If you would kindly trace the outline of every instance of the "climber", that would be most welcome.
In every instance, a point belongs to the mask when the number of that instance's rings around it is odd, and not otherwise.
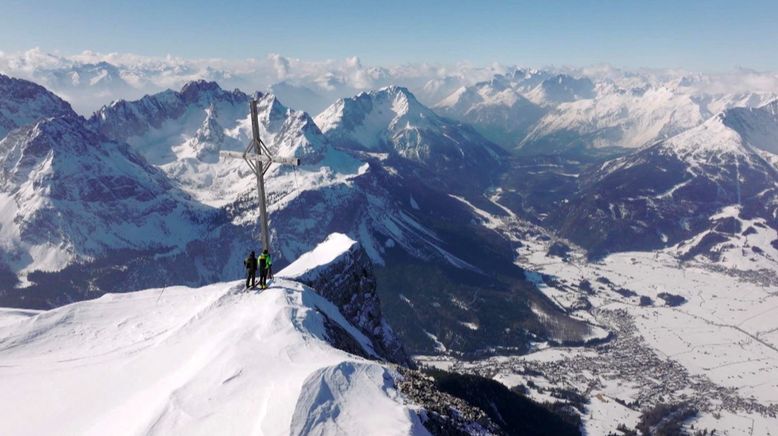
[[[254,251],[252,251],[249,257],[244,260],[244,265],[246,269],[247,276],[246,281],[246,288],[249,288],[250,283],[251,287],[256,287],[255,281],[258,264],[256,256]]]
[[[264,249],[262,253],[259,258],[260,284],[261,289],[267,289],[267,278],[272,279],[272,260],[269,254],[267,249]]]

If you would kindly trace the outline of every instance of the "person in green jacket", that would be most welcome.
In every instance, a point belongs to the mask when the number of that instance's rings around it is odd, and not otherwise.
[[[267,280],[268,278],[272,279],[272,260],[269,254],[267,248],[262,253],[259,258],[260,286],[263,290],[267,288]]]
[[[252,288],[256,285],[255,282],[256,275],[258,264],[256,256],[254,251],[252,251],[249,257],[244,260],[244,265],[246,269],[247,278],[246,279],[246,288],[249,288],[250,283]]]

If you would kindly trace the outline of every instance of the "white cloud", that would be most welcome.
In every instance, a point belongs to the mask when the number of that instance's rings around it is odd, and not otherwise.
[[[115,99],[133,99],[169,88],[178,89],[188,81],[200,79],[213,80],[228,89],[239,88],[246,92],[264,90],[281,81],[287,82],[286,92],[306,92],[306,99],[295,99],[293,95],[287,96],[301,108],[314,112],[338,98],[363,91],[393,84],[409,87],[425,104],[433,104],[461,86],[489,79],[496,74],[506,73],[516,67],[498,64],[477,66],[466,63],[444,65],[420,63],[389,66],[366,66],[355,56],[340,60],[304,60],[271,53],[265,57],[236,60],[215,59],[189,59],[169,55],[162,57],[143,56],[127,53],[100,53],[88,51],[73,55],[51,53],[36,48],[20,53],[0,53],[0,73],[32,80],[67,98],[80,113],[87,114]],[[581,68],[563,67],[547,68],[555,71],[587,76],[599,81],[609,81],[621,87],[657,86],[684,87],[691,93],[705,93],[778,92],[778,74],[741,69],[725,74],[707,75],[675,70],[624,70],[605,65]]]

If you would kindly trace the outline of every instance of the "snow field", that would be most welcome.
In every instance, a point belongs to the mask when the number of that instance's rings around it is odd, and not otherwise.
[[[595,308],[626,310],[631,316],[642,338],[658,355],[682,364],[691,374],[703,375],[719,386],[734,389],[741,398],[752,398],[764,405],[778,404],[778,318],[778,287],[746,281],[735,275],[713,270],[712,266],[728,266],[740,270],[741,263],[725,259],[717,265],[696,261],[681,263],[677,259],[678,246],[655,252],[634,252],[614,254],[596,263],[588,263],[574,255],[571,263],[546,255],[548,242],[532,241],[519,252],[522,265],[551,276],[575,288],[582,279],[589,280],[597,294],[586,296]],[[591,403],[584,418],[586,431],[592,434],[607,434],[617,422],[630,423],[638,417],[634,412],[615,403],[605,401],[610,395],[626,400],[624,386],[604,389],[599,397],[595,391],[590,395]],[[716,429],[724,434],[769,434],[768,429],[775,424],[775,419],[763,415],[742,413],[734,414],[723,410],[716,413],[704,413],[694,421],[696,428]],[[538,288],[562,307],[569,307],[577,298],[574,293],[543,284],[537,272],[528,272],[528,277],[538,284]],[[564,359],[570,353],[585,356],[586,349],[567,349],[558,352],[551,348],[522,357],[528,360]],[[661,291],[684,297],[688,301],[676,307],[668,306],[658,295]],[[522,375],[501,373],[495,378],[508,384],[521,383]],[[612,290],[624,287],[637,293],[636,297],[625,297]],[[609,379],[607,374],[598,374],[599,379],[606,387],[618,381]],[[651,306],[639,306],[639,296],[649,296],[653,301]],[[761,229],[749,238],[763,239]],[[721,214],[737,216],[737,211],[725,210]],[[607,278],[611,285],[598,282],[597,278]],[[763,258],[759,266],[770,259]],[[753,223],[744,222],[744,228]]]
[[[425,434],[413,406],[406,405],[394,388],[397,375],[390,367],[334,349],[328,342],[325,324],[327,318],[351,334],[370,355],[374,353],[368,339],[351,326],[330,303],[300,283],[276,279],[270,289],[262,292],[242,292],[242,282],[222,283],[195,289],[180,287],[116,294],[39,313],[0,310],[0,434],[249,434],[262,435],[311,434]]]

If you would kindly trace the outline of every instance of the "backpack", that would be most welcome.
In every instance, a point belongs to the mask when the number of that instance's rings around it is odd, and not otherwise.
[[[252,271],[257,269],[257,259],[255,258],[249,257],[244,260],[244,264],[247,270],[251,270]]]

